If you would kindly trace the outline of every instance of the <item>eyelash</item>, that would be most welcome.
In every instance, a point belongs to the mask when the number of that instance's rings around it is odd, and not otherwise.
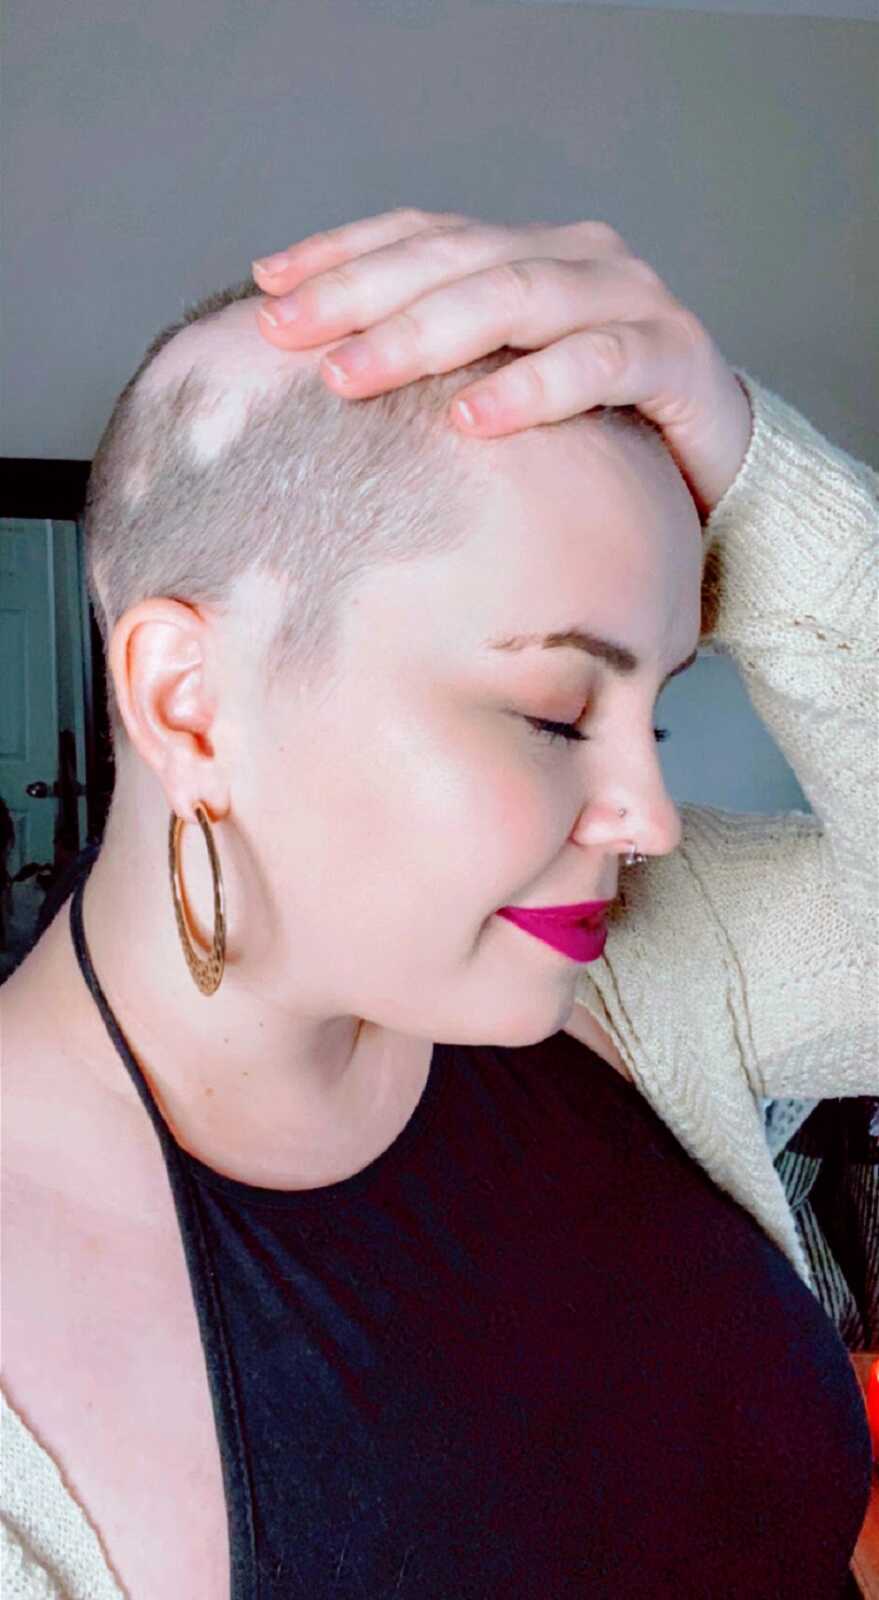
[[[560,739],[567,743],[588,741],[589,736],[578,731],[576,725],[553,722],[544,719],[526,718],[533,731],[551,740]],[[653,731],[657,743],[664,741],[670,737],[670,730],[655,727]]]

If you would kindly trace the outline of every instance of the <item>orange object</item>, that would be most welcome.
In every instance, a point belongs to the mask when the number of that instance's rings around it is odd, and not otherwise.
[[[875,1359],[869,1370],[866,1389],[866,1400],[867,1414],[874,1462],[879,1462],[879,1359]]]

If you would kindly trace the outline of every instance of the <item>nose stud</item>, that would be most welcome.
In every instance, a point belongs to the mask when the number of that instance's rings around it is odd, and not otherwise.
[[[647,861],[647,856],[641,853],[636,850],[633,843],[631,848],[623,860],[623,864],[627,866],[632,866],[642,864]],[[626,808],[619,808],[618,814],[622,819],[626,814]]]

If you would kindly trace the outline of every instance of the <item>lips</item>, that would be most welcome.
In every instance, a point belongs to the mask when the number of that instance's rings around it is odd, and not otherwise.
[[[539,932],[542,924],[551,929],[569,925],[600,927],[607,909],[613,902],[608,900],[540,908],[508,906],[501,908],[498,914],[504,916],[529,930]]]
[[[529,934],[579,963],[593,962],[602,955],[607,938],[605,914],[612,901],[599,901],[543,908],[502,907],[497,915],[510,921]]]

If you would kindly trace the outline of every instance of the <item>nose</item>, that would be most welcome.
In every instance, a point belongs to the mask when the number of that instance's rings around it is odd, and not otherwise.
[[[600,846],[608,853],[624,856],[633,848],[648,856],[666,856],[679,847],[683,832],[680,814],[666,787],[655,742],[651,732],[650,745],[618,755],[616,762],[609,756],[607,770],[600,777],[594,770],[585,776],[589,790],[574,833],[577,843],[593,847]]]
[[[616,825],[622,839],[621,850],[627,852],[633,843],[635,849],[648,856],[663,856],[673,853],[680,845],[683,831],[680,813],[663,785],[661,802],[649,805],[639,804],[630,808],[625,806],[617,808]],[[625,810],[625,815],[620,819],[619,809]]]

